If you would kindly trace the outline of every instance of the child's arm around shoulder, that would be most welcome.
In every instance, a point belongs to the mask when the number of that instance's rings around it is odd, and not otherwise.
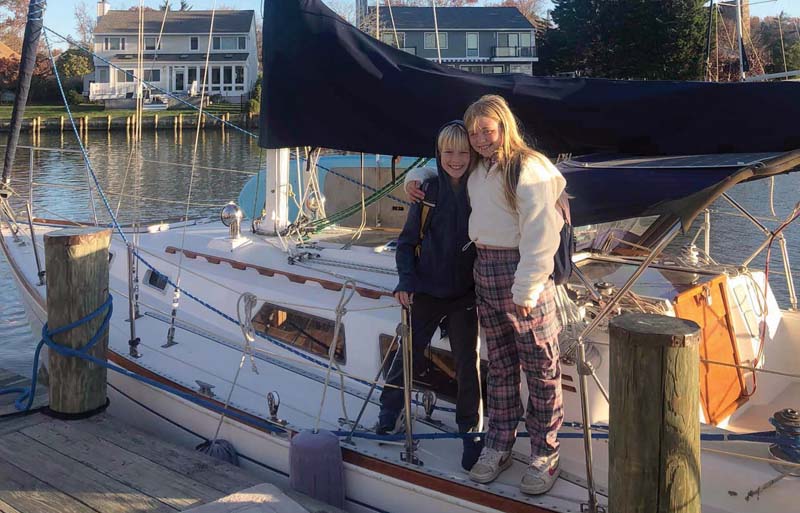
[[[553,271],[554,256],[560,243],[560,232],[564,221],[556,205],[567,183],[554,165],[542,155],[525,158],[523,163],[517,188],[517,208],[519,219],[520,240],[519,244],[520,258],[512,288],[514,304],[530,308],[536,306],[540,294]]]

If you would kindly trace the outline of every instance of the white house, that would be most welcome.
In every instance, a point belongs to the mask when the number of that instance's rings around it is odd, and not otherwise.
[[[255,16],[254,10],[216,11],[213,18],[213,33],[211,29],[212,11],[191,11],[168,11],[164,19],[164,11],[145,11],[144,16],[144,67],[143,80],[177,95],[198,95],[202,86],[207,52],[209,53],[206,95],[220,95],[233,100],[250,93],[257,78],[258,68]],[[136,87],[134,76],[136,72],[139,34],[139,11],[111,10],[107,0],[97,2],[97,22],[94,34],[95,67],[94,82],[90,86],[90,100],[110,100],[134,97]],[[121,69],[117,69],[102,60],[98,56]]]

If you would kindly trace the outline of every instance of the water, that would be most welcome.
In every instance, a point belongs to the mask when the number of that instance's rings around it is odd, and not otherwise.
[[[186,212],[185,200],[190,184],[190,171],[194,153],[195,131],[185,131],[178,135],[168,130],[156,133],[147,132],[138,147],[123,133],[90,133],[86,143],[92,165],[112,207],[116,210],[120,197],[118,193],[129,194],[136,192],[149,199],[138,205],[132,197],[122,196],[119,219],[121,223],[131,222],[137,217],[145,221],[181,218]],[[236,198],[243,184],[259,167],[261,152],[255,141],[236,132],[202,131],[197,148],[195,178],[191,180],[192,204],[189,209],[189,216],[215,217],[226,202]],[[87,178],[82,156],[78,154],[34,153],[34,182],[60,185],[34,187],[34,215],[47,218],[93,219],[93,215],[85,189]],[[25,374],[29,373],[34,345],[39,339],[31,332],[6,260],[0,255],[0,366]],[[740,263],[758,247],[765,238],[749,220],[716,212],[733,210],[723,199],[712,206],[711,254],[720,262]],[[769,216],[769,180],[739,185],[730,195],[757,216]],[[800,173],[777,177],[775,185],[775,208],[778,218],[784,218],[800,199]],[[790,306],[779,247],[776,242],[772,252],[770,282],[781,307]],[[17,155],[13,186],[22,198],[28,198],[29,150],[19,149]],[[785,230],[795,283],[800,286],[800,221]],[[72,134],[43,134],[36,142],[38,147],[78,149]],[[673,246],[681,245],[691,238],[702,223],[702,216],[695,224],[688,236],[682,236]],[[98,198],[95,203],[101,222],[110,219]],[[763,268],[765,258],[763,254],[750,265],[755,269]],[[764,221],[770,229],[778,225],[776,221]],[[21,145],[29,145],[31,140],[23,137]],[[236,170],[241,172],[227,172],[220,169]],[[83,195],[86,201],[75,201]],[[702,246],[702,235],[697,245]],[[142,162],[135,160],[141,154]]]

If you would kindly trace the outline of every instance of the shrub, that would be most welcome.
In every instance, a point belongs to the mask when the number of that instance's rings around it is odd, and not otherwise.
[[[255,114],[259,114],[260,112],[260,102],[259,100],[254,98],[255,99],[250,99],[248,102],[248,112]]]
[[[77,105],[83,102],[84,98],[81,93],[74,89],[70,89],[66,94],[68,103],[71,105]]]

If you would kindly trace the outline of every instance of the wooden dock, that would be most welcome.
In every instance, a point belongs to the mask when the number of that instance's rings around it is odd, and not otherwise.
[[[0,513],[110,513],[195,511],[199,513],[248,512],[279,513],[338,512],[339,510],[292,492],[285,492],[240,468],[188,448],[176,446],[128,426],[108,414],[101,414],[88,419],[69,421],[58,420],[40,413],[8,415],[14,397],[0,396],[6,406],[0,409]],[[0,388],[10,386],[2,381],[10,381],[17,386],[27,380],[0,370]],[[46,393],[37,395],[37,403],[41,405]]]

